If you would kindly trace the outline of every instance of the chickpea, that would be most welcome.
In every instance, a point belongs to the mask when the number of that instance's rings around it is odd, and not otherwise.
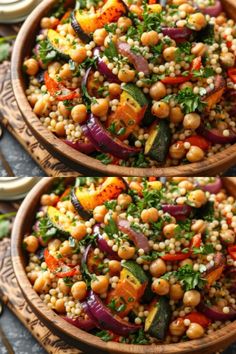
[[[182,90],[186,88],[193,88],[193,84],[189,81],[186,82],[180,85],[180,89]]]
[[[48,72],[51,77],[51,75],[55,76],[55,73],[56,75],[59,71],[61,67],[61,64],[58,62],[54,62],[48,66]]]
[[[153,277],[159,277],[164,274],[166,273],[167,269],[165,262],[160,258],[159,258],[155,260],[150,264],[150,272]]]
[[[54,240],[49,241],[48,246],[48,250],[51,251],[55,252],[56,251],[60,248],[61,242],[62,244],[61,240],[57,239],[52,239]]]
[[[175,47],[169,47],[165,49],[164,48],[163,55],[164,59],[169,62],[172,61],[176,60],[175,59],[175,55],[177,48]]]
[[[204,156],[204,151],[200,148],[196,146],[191,146],[188,152],[187,151],[186,158],[189,160],[187,161],[193,162],[197,162],[203,160]]]
[[[106,208],[103,204],[102,206],[97,206],[93,211],[93,217],[97,222],[102,223],[104,220],[105,215],[106,215],[108,210]]]
[[[118,75],[119,80],[123,81],[121,82],[125,82],[127,83],[133,81],[135,77],[135,71],[130,69],[129,69],[124,68],[119,70]]]
[[[201,299],[201,295],[199,291],[195,290],[189,290],[184,293],[183,300],[183,304],[186,306],[195,307],[199,304]]]
[[[74,106],[71,112],[71,116],[74,122],[77,123],[82,123],[86,120],[87,116],[87,109],[85,105],[83,104],[79,104],[75,106]]]
[[[126,32],[131,25],[132,27],[132,23],[131,19],[130,19],[127,17],[120,17],[118,20],[117,25],[120,30],[122,30],[122,32]]]
[[[181,123],[183,121],[184,117],[184,115],[180,107],[172,107],[170,110],[170,121],[175,124]]]
[[[180,5],[178,9],[179,11],[183,11],[187,13],[188,14],[194,13],[195,10],[194,9],[192,6],[186,3],[185,3],[181,5]]]
[[[36,103],[33,110],[36,115],[41,116],[43,114],[44,114],[48,107],[48,103],[46,99],[44,98],[40,98]]]
[[[103,275],[96,276],[96,279],[91,281],[91,287],[94,292],[98,294],[102,294],[106,292],[108,289],[109,285],[109,281],[108,277]]]
[[[152,207],[153,208],[145,209],[141,212],[141,218],[144,223],[156,222],[158,220],[159,216],[158,210],[156,208]]]
[[[220,56],[220,60],[223,65],[227,67],[234,67],[235,63],[235,55],[233,53],[227,52],[229,53],[222,53]]]
[[[128,207],[131,202],[132,204],[132,199],[130,195],[126,194],[120,194],[117,199],[117,203],[122,209],[126,209]]]
[[[53,203],[50,195],[46,194],[43,194],[41,197],[40,204],[43,206],[49,206],[53,205]]]
[[[191,53],[197,56],[203,56],[205,53],[207,49],[207,46],[203,43],[200,42],[195,45],[194,46],[191,51]]]
[[[195,205],[194,206],[194,207],[199,208],[207,202],[207,198],[206,197],[205,192],[199,189],[197,190],[191,191],[188,196],[188,201],[192,203],[191,204]]]
[[[168,281],[164,279],[160,278],[156,279],[155,279],[152,284],[152,288],[153,292],[154,292],[159,295],[164,295],[168,294],[170,289],[170,285]]]
[[[110,42],[116,43],[117,41],[117,37],[116,35],[112,35],[111,37],[111,35],[107,35],[107,36],[104,41],[104,46],[107,48],[110,44]]]
[[[24,238],[24,243],[26,246],[26,250],[31,253],[33,253],[38,249],[39,243],[38,238],[32,235],[31,235]]]
[[[42,29],[47,29],[51,28],[51,22],[50,18],[46,17],[45,17],[43,18],[42,19],[40,25]]]
[[[37,293],[42,293],[46,291],[50,288],[51,284],[51,282],[48,274],[44,273],[45,274],[40,274],[38,278],[36,279],[33,287],[34,289]]]
[[[86,48],[81,46],[82,47],[79,47],[75,49],[70,52],[70,56],[72,60],[79,64],[83,62],[87,57],[87,53]]]
[[[107,99],[101,98],[96,99],[96,102],[91,105],[91,110],[93,114],[99,117],[103,117],[106,116],[107,113],[109,108],[109,104]]]
[[[109,273],[112,275],[115,274],[119,274],[121,270],[121,263],[119,261],[115,260],[110,260],[108,265],[109,269]]]
[[[130,12],[134,13],[139,17],[141,17],[143,13],[143,11],[141,7],[134,4],[133,4],[129,7],[130,11]]]
[[[129,186],[131,190],[137,191],[136,192],[140,195],[142,195],[142,187],[138,182],[132,181]]]
[[[183,188],[187,190],[188,191],[193,190],[194,186],[193,185],[190,181],[186,180],[185,181],[181,181],[178,186],[180,187],[178,188]]]
[[[93,39],[95,43],[99,46],[103,46],[105,39],[106,38],[108,34],[106,30],[104,29],[106,28],[103,28],[95,30],[94,34],[93,35]]]
[[[223,201],[227,198],[225,194],[226,193],[221,192],[216,194],[216,199],[218,202],[222,202]]]
[[[173,223],[172,224],[168,224],[164,226],[163,231],[163,233],[166,238],[173,238],[175,235],[175,231],[178,226],[179,225],[177,225]]]
[[[57,122],[55,128],[55,132],[57,136],[61,137],[65,136],[65,126],[63,122]]]
[[[67,312],[65,310],[65,303],[64,299],[58,299],[55,304],[55,310],[59,313],[63,313]]]
[[[199,114],[195,113],[189,113],[184,116],[183,125],[185,129],[193,129],[193,130],[197,129],[200,125],[201,122],[201,118]]]
[[[186,3],[188,1],[186,0],[172,0],[172,4],[175,5],[181,5]]]
[[[87,233],[85,224],[82,223],[78,224],[79,225],[73,227],[71,231],[71,236],[77,240],[79,240],[83,239],[86,235],[86,233]]]
[[[125,259],[126,260],[130,259],[134,256],[135,252],[135,248],[131,246],[123,245],[119,247],[118,251],[118,255],[121,259]]]
[[[191,323],[189,327],[186,332],[187,337],[191,339],[195,339],[200,338],[204,335],[204,328],[200,325],[196,323]]]
[[[79,281],[75,283],[74,283],[71,288],[71,293],[74,299],[79,300],[83,300],[86,296],[87,290],[87,286],[85,282],[83,281]]]
[[[176,336],[183,336],[186,330],[186,326],[184,325],[184,321],[181,317],[170,323],[169,329],[171,334],[171,335]]]
[[[72,78],[72,71],[70,69],[69,63],[68,65],[67,63],[63,65],[60,70],[59,75],[62,80],[67,80]]]
[[[186,265],[188,265],[192,266],[193,265],[193,261],[189,258],[186,259],[180,262],[180,267],[182,267]]]
[[[36,60],[32,58],[28,59],[24,61],[24,66],[27,74],[32,76],[36,75],[39,69],[39,65],[37,61],[38,60]]]
[[[152,85],[150,89],[150,95],[154,100],[158,100],[166,96],[167,92],[165,85],[161,82],[159,81]]]
[[[191,230],[197,233],[204,233],[204,232],[206,229],[206,222],[205,224],[204,220],[200,219],[198,220],[196,220],[191,227]]]
[[[220,298],[217,302],[217,307],[218,305],[221,309],[222,308],[228,305],[228,304],[227,300],[223,299],[224,298]]]
[[[31,272],[27,274],[28,277],[32,285],[33,284],[34,284],[39,275],[39,272],[35,271],[31,271]]]
[[[118,216],[116,212],[110,211],[108,212],[107,212],[104,218],[104,223],[107,224],[108,224],[110,219],[114,219],[112,220],[117,221]]]
[[[152,113],[159,118],[166,118],[168,117],[170,112],[170,108],[168,104],[164,102],[160,101],[158,101],[154,103],[152,107]]]
[[[66,285],[66,284],[63,279],[59,279],[58,281],[58,285],[60,292],[61,292],[65,295],[68,295],[70,291],[70,287]]]
[[[234,244],[235,240],[235,235],[234,231],[229,229],[230,230],[226,230],[220,233],[220,237],[224,243],[229,244]]]
[[[157,32],[152,30],[153,31],[145,32],[141,35],[141,41],[144,46],[153,46],[157,44],[159,40],[159,37]]]
[[[226,17],[224,15],[221,15],[217,16],[215,20],[216,24],[221,26],[222,25],[225,23],[226,23]]]
[[[191,28],[192,29],[196,31],[199,31],[206,26],[207,23],[206,18],[203,13],[198,12],[200,13],[195,13],[190,15],[188,19],[188,24]]]
[[[122,90],[119,84],[115,83],[111,83],[110,85],[109,83],[109,93],[112,98],[115,97],[119,97],[122,92]]]
[[[181,300],[182,299],[184,295],[184,291],[181,286],[180,284],[174,284],[170,286],[170,294],[169,294],[171,299],[175,301]]]
[[[184,145],[185,144],[181,141],[178,141],[170,146],[169,151],[169,155],[170,153],[171,158],[176,159],[181,159],[186,155],[186,151]]]
[[[64,241],[61,245],[59,250],[60,254],[64,257],[64,256],[68,256],[72,255],[73,249],[74,248],[71,248],[68,240]]]
[[[70,110],[68,110],[68,109],[64,104],[63,102],[59,102],[58,104],[58,108],[59,112],[64,118],[68,118],[68,117],[70,114]]]

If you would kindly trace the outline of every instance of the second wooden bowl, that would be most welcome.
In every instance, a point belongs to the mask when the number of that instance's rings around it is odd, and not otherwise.
[[[227,169],[236,164],[236,144],[200,162],[175,167],[151,168],[139,168],[125,167],[113,165],[105,165],[93,158],[79,152],[67,145],[42,125],[38,117],[34,114],[25,94],[25,83],[23,78],[22,65],[24,58],[31,53],[32,48],[35,42],[35,36],[39,29],[39,25],[41,18],[45,16],[56,2],[56,0],[44,0],[32,13],[27,19],[19,32],[14,48],[12,58],[12,87],[20,110],[26,122],[39,142],[43,144],[50,153],[75,170],[88,175],[103,175],[138,176],[195,176],[200,175],[211,176],[225,172]],[[222,0],[222,4],[226,4],[226,8],[229,12],[229,16],[234,17],[236,12],[236,4],[235,0]]]
[[[32,309],[42,322],[54,332],[70,343],[89,353],[98,349],[99,354],[109,353],[120,354],[174,354],[211,354],[227,347],[236,340],[236,321],[233,322],[221,329],[201,339],[175,344],[161,345],[138,345],[124,344],[112,342],[105,342],[93,335],[78,329],[64,320],[45,305],[33,288],[27,277],[25,270],[26,261],[22,249],[22,243],[24,235],[31,231],[31,228],[35,218],[35,213],[38,206],[41,195],[50,189],[53,178],[43,178],[31,191],[25,199],[18,212],[15,221],[12,233],[11,249],[12,253],[12,262],[17,280],[26,299]],[[236,195],[236,178],[224,178],[225,187],[229,190],[229,193]]]

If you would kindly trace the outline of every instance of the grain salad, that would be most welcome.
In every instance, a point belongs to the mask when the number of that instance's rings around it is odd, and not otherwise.
[[[236,286],[235,282],[236,266],[236,200],[227,193],[220,178],[190,178],[178,177],[158,179],[154,178],[88,177],[79,177],[69,184],[65,179],[57,180],[47,194],[42,195],[31,234],[24,235],[23,247],[27,255],[26,273],[34,289],[45,304],[72,325],[98,336],[103,340],[137,344],[164,343],[175,343],[203,337],[222,327],[236,319]]]
[[[39,118],[43,125],[72,147],[107,164],[138,167],[169,166],[198,162],[219,152],[236,142],[235,109],[236,69],[235,65],[236,45],[236,23],[225,15],[219,0],[164,0],[160,4],[153,0],[136,0],[124,2],[123,0],[89,1],[77,0],[75,5],[70,1],[63,1],[46,17],[42,18],[40,31],[31,57],[25,59],[23,69],[29,77],[28,87],[25,92],[34,112]]]

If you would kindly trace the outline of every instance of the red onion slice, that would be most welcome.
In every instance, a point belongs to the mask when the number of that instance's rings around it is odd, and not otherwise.
[[[191,206],[185,204],[183,205],[178,205],[164,204],[163,206],[162,204],[162,209],[166,214],[166,212],[170,214],[172,216],[176,218],[176,220],[185,220],[190,214],[192,210]]]
[[[94,57],[98,58],[97,59],[97,69],[100,73],[106,77],[109,82],[114,83],[120,83],[120,81],[117,76],[112,73],[112,72],[108,67],[106,63],[102,60],[100,56],[101,52],[99,47],[95,47],[97,48],[94,48],[93,53]]]
[[[184,39],[188,39],[193,32],[192,30],[186,27],[176,28],[167,27],[163,27],[162,29],[162,33],[166,36],[168,36],[174,40],[178,42],[179,41]]]
[[[108,330],[110,330],[115,333],[122,336],[127,336],[132,333],[134,333],[140,329],[142,327],[139,325],[131,324],[127,322],[118,316],[113,314],[103,303],[101,299],[92,291],[90,291],[87,301],[86,300],[89,310],[94,318],[98,321],[100,328]]]
[[[202,125],[200,125],[200,126],[197,130],[198,133],[204,137],[209,141],[216,144],[231,144],[236,142],[236,133],[235,133],[231,130],[229,130],[229,136],[224,136],[222,131],[219,130],[215,128],[209,129],[206,128]]]
[[[64,140],[65,143],[70,146],[74,149],[81,152],[85,154],[89,154],[95,151],[96,150],[94,146],[91,142],[86,143],[81,141],[73,142],[68,140]]]
[[[138,249],[143,249],[145,253],[150,251],[150,248],[147,237],[142,233],[133,229],[129,221],[124,219],[119,219],[118,223],[118,227],[121,232],[123,232],[128,235]]]
[[[220,0],[215,0],[215,4],[211,6],[203,7],[201,7],[199,6],[197,0],[195,3],[196,7],[203,13],[211,16],[212,17],[217,17],[223,10],[223,8]]]
[[[119,158],[124,159],[128,159],[128,158],[133,156],[140,152],[140,148],[131,147],[125,144],[115,137],[114,137],[105,129],[100,121],[92,114],[91,114],[87,123],[87,126],[94,141],[99,150],[105,152],[105,153],[109,153]]]
[[[80,329],[85,331],[89,331],[96,327],[96,323],[90,318],[86,319],[78,317],[74,319],[70,318],[66,316],[65,317],[61,317],[69,323]]]
[[[117,44],[118,52],[122,55],[128,58],[129,62],[133,65],[138,72],[142,72],[146,75],[148,75],[150,72],[148,62],[143,56],[139,54],[135,54],[132,50],[130,45],[128,43],[124,42],[118,42]]]
[[[221,178],[217,177],[214,182],[210,183],[209,183],[205,185],[198,184],[198,185],[202,190],[207,191],[213,194],[217,194],[220,190],[222,187],[222,183]]]
[[[120,260],[120,257],[117,255],[118,254],[111,249],[113,248],[109,246],[106,240],[102,237],[101,233],[100,226],[99,224],[95,224],[93,228],[93,233],[97,235],[97,241],[98,247],[100,250],[108,255],[108,258],[118,260]]]
[[[230,312],[226,314],[218,307],[214,305],[210,306],[206,305],[202,300],[198,306],[198,310],[212,320],[217,321],[224,321],[236,319],[236,312],[231,306],[230,308]]]

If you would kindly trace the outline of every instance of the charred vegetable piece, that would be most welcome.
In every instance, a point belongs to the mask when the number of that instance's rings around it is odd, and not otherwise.
[[[136,262],[132,261],[126,261],[122,263],[123,268],[127,269],[130,273],[132,273],[135,278],[142,284],[147,283],[148,281],[147,275],[146,275],[141,266],[139,266]]]
[[[120,219],[118,222],[118,226],[119,230],[123,232],[128,235],[138,249],[142,249],[145,251],[143,252],[147,252],[151,249],[150,248],[147,237],[142,233],[133,229],[132,226],[128,220]]]
[[[136,102],[142,107],[148,105],[148,101],[146,97],[142,91],[142,90],[138,88],[135,84],[130,83],[123,85],[123,90],[127,92],[129,95],[133,97]]]
[[[77,12],[73,11],[71,15],[71,25],[78,36],[83,42],[88,43],[91,41],[91,37],[86,33],[83,30],[79,24],[76,17],[80,17],[80,14],[77,14]]]
[[[211,265],[208,266],[206,271],[203,275],[203,280],[204,278],[207,282],[207,287],[209,287],[217,281],[221,276],[224,269],[226,260],[223,254],[219,252],[217,252],[214,257],[214,264],[213,266]]]
[[[97,190],[93,191],[86,190],[82,190],[79,188],[76,189],[75,194],[78,201],[82,207],[82,208],[88,212],[93,210],[96,206],[104,204],[106,201],[117,198],[119,194],[125,191],[126,189],[126,184],[122,178],[120,177],[108,177],[105,181]]]
[[[98,17],[99,27],[103,27],[103,26],[112,22],[116,22],[121,16],[126,14],[128,9],[127,5],[121,0],[108,0],[102,8],[101,12]]]
[[[160,340],[162,340],[165,338],[169,325],[171,318],[171,307],[170,307],[168,298],[164,297],[160,297],[160,299],[159,300],[154,302],[151,306],[148,317],[146,318],[145,325],[145,332],[146,332],[152,336]]]
[[[52,29],[49,29],[47,33],[47,36],[48,40],[53,48],[58,54],[62,59],[69,60],[70,58],[71,47],[69,43],[66,39],[66,38],[62,36],[56,31]]]
[[[65,214],[60,213],[60,211],[54,207],[53,206],[49,206],[47,210],[47,215],[49,219],[53,225],[59,232],[67,237],[69,237],[70,236],[71,228],[68,224],[69,219],[67,218]]]
[[[138,54],[136,54],[132,51],[131,47],[128,43],[124,42],[118,42],[117,46],[118,50],[119,53],[125,57],[127,57],[129,61],[134,67],[138,72],[142,72],[146,75],[147,75],[151,72],[150,71],[147,59],[145,59],[142,55]]]
[[[229,313],[224,313],[222,309],[219,307],[215,305],[207,305],[205,301],[200,301],[202,302],[198,305],[198,309],[201,313],[202,312],[209,318],[214,321],[225,321],[232,320],[236,319],[236,312],[231,306]]]
[[[76,195],[76,190],[74,189],[72,189],[71,194],[71,202],[78,213],[83,219],[88,220],[92,217],[92,213],[90,213],[86,210],[83,207],[80,203]]]
[[[207,108],[206,106],[207,111],[211,110],[220,100],[224,92],[226,87],[226,83],[224,78],[220,75],[217,75],[215,78],[215,88],[213,89],[209,89],[207,90],[207,94],[204,96],[202,100],[207,103]]]
[[[148,140],[146,142],[144,154],[159,162],[164,162],[166,157],[168,153],[169,146],[171,141],[171,131],[169,125],[165,120],[161,120],[159,123],[155,124],[151,127]]]

